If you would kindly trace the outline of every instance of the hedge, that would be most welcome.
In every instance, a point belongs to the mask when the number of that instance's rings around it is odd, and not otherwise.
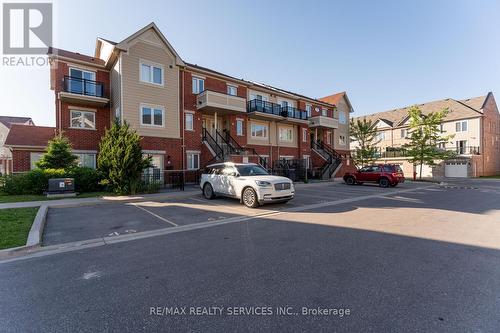
[[[0,190],[8,194],[14,195],[33,194],[42,194],[48,190],[48,180],[52,178],[74,178],[75,184],[75,191],[80,192],[91,192],[104,190],[104,187],[101,183],[103,176],[100,171],[86,167],[75,167],[68,170],[60,169],[35,169],[26,173],[2,176],[0,184]]]

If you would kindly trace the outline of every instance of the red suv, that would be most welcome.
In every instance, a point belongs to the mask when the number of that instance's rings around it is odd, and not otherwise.
[[[346,184],[351,185],[358,184],[360,185],[366,182],[378,183],[380,187],[396,187],[399,183],[403,183],[405,179],[403,172],[399,165],[391,164],[380,164],[378,165],[373,165],[364,167],[353,173],[346,173],[343,178]]]

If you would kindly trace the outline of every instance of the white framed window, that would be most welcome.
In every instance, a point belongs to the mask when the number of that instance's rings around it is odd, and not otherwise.
[[[326,138],[327,144],[330,144],[330,146],[332,142],[331,138],[332,134],[330,131],[327,131],[326,134]]]
[[[96,154],[94,153],[76,153],[73,155],[77,156],[77,160],[78,166],[85,167],[87,167],[95,169],[96,167]]]
[[[339,111],[339,123],[344,124],[346,124],[347,120],[346,113],[343,111]]]
[[[71,128],[80,129],[95,129],[95,112],[86,111],[74,109],[70,109],[70,126]]]
[[[310,155],[303,155],[303,158],[305,162],[305,167],[306,169],[310,169]]]
[[[69,70],[70,81],[68,86],[69,92],[79,94],[89,95],[93,96],[97,95],[96,84],[95,85],[96,78],[96,74],[95,72],[78,68],[70,67]]]
[[[303,128],[302,131],[302,140],[303,142],[307,142],[307,128]]]
[[[194,117],[193,113],[187,112],[185,114],[185,129],[189,131],[193,131],[194,129]]]
[[[268,137],[268,125],[258,124],[253,123],[255,124],[251,124],[251,137],[254,138],[263,139],[267,139]]]
[[[306,111],[308,119],[310,116],[311,118],[312,106],[310,104],[306,104]]]
[[[238,136],[242,136],[244,135],[243,130],[244,124],[242,119],[237,119],[236,122],[236,132]]]
[[[468,124],[467,120],[463,121],[460,121],[455,123],[456,127],[456,132],[467,132],[468,130]]]
[[[401,129],[400,138],[406,138],[408,131],[407,133],[407,129]]]
[[[346,143],[346,137],[343,135],[339,135],[339,145],[345,145]]]
[[[280,127],[279,130],[279,140],[282,141],[286,141],[290,142],[293,141],[293,129],[291,128],[284,128]]]
[[[377,135],[377,140],[381,141],[384,140],[385,140],[385,132],[378,132]]]
[[[198,170],[199,168],[199,161],[200,153],[198,152],[187,152],[187,169],[190,170]]]
[[[141,125],[148,126],[164,127],[164,107],[145,105],[141,105]]]
[[[151,62],[140,61],[140,81],[143,82],[163,86],[164,82],[164,69],[162,65],[150,63]]]
[[[30,155],[30,169],[32,170],[36,168],[36,163],[41,159],[44,154],[45,153],[39,152],[31,152]]]
[[[237,86],[231,85],[227,85],[227,93],[228,95],[237,96]]]
[[[192,79],[192,93],[194,94],[198,94],[204,91],[205,90],[204,85],[204,81],[206,81],[202,78],[193,76]]]
[[[327,116],[328,114],[328,110],[326,109],[322,109],[321,112],[322,117],[323,116]]]

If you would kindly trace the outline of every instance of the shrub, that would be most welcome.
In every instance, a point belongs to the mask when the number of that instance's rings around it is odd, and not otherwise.
[[[72,150],[71,144],[68,138],[64,137],[61,133],[59,135],[50,140],[46,149],[47,151],[36,164],[38,168],[43,169],[66,169],[76,167],[77,156],[73,155]]]
[[[35,194],[42,194],[47,191],[49,178],[74,178],[75,182],[75,190],[78,192],[85,192],[100,191],[105,187],[99,183],[103,180],[102,173],[97,170],[85,167],[75,167],[66,171],[63,169],[35,169],[27,173],[3,176],[0,185],[3,192],[12,195]]]

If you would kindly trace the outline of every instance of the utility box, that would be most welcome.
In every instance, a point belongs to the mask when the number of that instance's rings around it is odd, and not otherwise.
[[[66,196],[70,197],[71,196],[76,196],[75,190],[74,179],[72,178],[52,178],[54,179],[49,179],[47,197]]]

